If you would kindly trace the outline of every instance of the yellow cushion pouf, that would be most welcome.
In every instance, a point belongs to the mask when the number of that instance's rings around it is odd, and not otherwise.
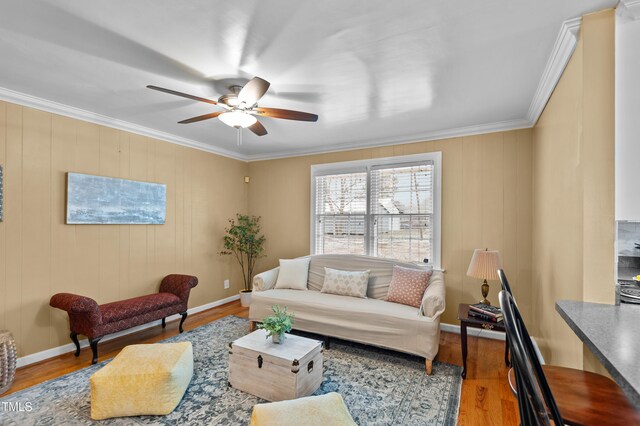
[[[145,415],[165,415],[171,413],[180,402],[193,376],[193,350],[190,341],[181,343],[132,345],[126,347],[107,365],[92,375],[90,379],[91,391],[91,418],[98,420],[115,417]]]
[[[356,425],[351,416],[340,394],[334,392],[323,395],[307,397],[291,400],[254,405],[251,421],[251,426],[323,426],[330,425],[334,426],[347,425],[351,426]]]

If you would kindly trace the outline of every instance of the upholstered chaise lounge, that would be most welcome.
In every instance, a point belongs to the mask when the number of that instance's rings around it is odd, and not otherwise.
[[[100,305],[92,298],[66,293],[60,293],[53,296],[50,301],[50,306],[64,310],[68,313],[71,333],[70,337],[76,346],[75,357],[80,355],[80,347],[78,339],[79,334],[86,336],[89,340],[93,355],[92,364],[96,363],[98,358],[97,349],[98,342],[106,335],[127,329],[156,320],[162,319],[162,327],[166,327],[165,318],[178,313],[182,316],[179,326],[179,332],[183,332],[183,324],[187,316],[188,299],[190,294],[190,290],[197,285],[198,279],[194,276],[173,274],[167,276],[162,280],[158,293]]]

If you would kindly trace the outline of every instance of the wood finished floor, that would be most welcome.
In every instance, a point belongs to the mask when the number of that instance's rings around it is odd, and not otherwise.
[[[467,379],[463,381],[459,420],[459,426],[478,425],[518,425],[517,402],[511,393],[507,383],[507,369],[504,364],[504,342],[492,340],[468,337],[468,362]],[[6,395],[48,380],[83,368],[89,365],[91,357],[90,348],[84,348],[78,358],[69,353],[18,369],[13,387]],[[170,322],[164,330],[159,326],[151,328],[99,344],[99,362],[116,356],[123,347],[136,343],[153,343],[177,334],[177,322]],[[240,306],[239,302],[233,302],[190,316],[185,323],[184,330],[189,330],[230,315],[248,317],[248,309]],[[460,335],[442,332],[441,337],[441,344],[437,360],[453,364],[462,365]]]

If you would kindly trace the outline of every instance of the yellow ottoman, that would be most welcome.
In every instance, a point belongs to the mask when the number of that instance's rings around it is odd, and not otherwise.
[[[92,375],[90,379],[91,391],[91,418],[98,420],[115,417],[145,415],[165,415],[171,413],[180,402],[193,376],[193,350],[190,341],[181,343],[132,345],[126,347],[107,365]]]
[[[337,426],[356,426],[340,394],[334,392],[323,395],[306,397],[297,399],[254,405],[251,421],[251,426],[324,426],[328,425]]]

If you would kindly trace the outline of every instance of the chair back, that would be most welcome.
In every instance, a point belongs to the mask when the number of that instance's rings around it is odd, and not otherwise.
[[[498,294],[509,346],[511,351],[513,368],[516,376],[517,396],[521,424],[526,426],[533,425],[550,425],[552,420],[556,426],[564,424],[558,408],[538,359],[529,334],[512,295],[506,289]],[[502,272],[501,281],[503,277],[508,289],[508,283]]]
[[[503,290],[509,293],[513,296],[509,283],[503,269],[498,269],[497,271],[499,279],[500,282]]]

